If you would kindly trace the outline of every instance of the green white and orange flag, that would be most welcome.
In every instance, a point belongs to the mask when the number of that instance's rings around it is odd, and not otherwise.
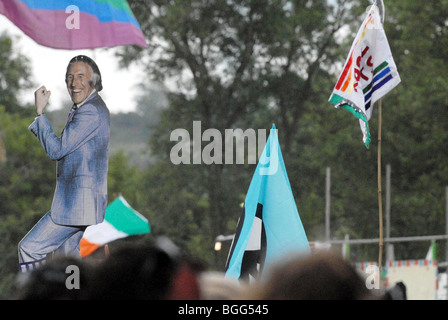
[[[121,195],[110,203],[106,210],[104,221],[102,223],[90,226],[85,231],[80,245],[81,257],[85,257],[93,253],[100,247],[115,240],[127,237],[133,235],[145,234],[150,232],[150,228],[148,220],[142,215],[132,208]]]
[[[371,7],[358,32],[354,40],[342,72],[332,93],[329,100],[337,108],[341,107],[352,113],[359,120],[363,136],[363,140],[366,147],[369,148],[370,140],[370,133],[368,122],[371,116],[374,103],[385,95],[401,82],[401,80],[391,53],[381,19],[378,6],[376,1]],[[381,0],[379,6],[384,8]]]

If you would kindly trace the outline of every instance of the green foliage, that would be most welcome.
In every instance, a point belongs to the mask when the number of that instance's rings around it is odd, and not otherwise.
[[[233,128],[252,128],[269,130],[274,122],[278,126],[285,158],[290,159],[298,156],[294,146],[296,136],[300,132],[298,122],[311,107],[319,92],[320,76],[328,77],[327,67],[333,65],[338,49],[334,36],[349,17],[347,8],[338,1],[339,6],[331,6],[325,1],[246,1],[162,1],[150,2],[130,1],[130,6],[142,23],[143,32],[148,36],[149,49],[145,52],[136,47],[125,47],[120,55],[124,65],[137,61],[143,65],[142,57],[147,57],[145,66],[152,80],[174,80],[180,89],[169,96],[170,105],[164,110],[160,123],[151,136],[151,153],[162,166],[173,172],[180,185],[175,189],[176,195],[193,194],[209,203],[206,209],[198,212],[201,232],[208,235],[208,241],[220,234],[233,233],[242,209],[238,205],[243,201],[255,167],[248,165],[181,165],[177,167],[170,163],[169,154],[173,144],[170,140],[170,133],[177,128],[187,129],[190,133],[193,121],[201,121],[202,129],[215,128],[222,131]],[[164,179],[162,183],[172,184]]]
[[[165,88],[143,84],[137,113],[112,115],[113,131],[108,186],[110,202],[121,193],[135,209],[148,218],[154,235],[167,235],[186,252],[202,261],[209,267],[222,270],[227,252],[213,253],[213,242],[216,235],[234,233],[255,165],[174,165],[170,160],[170,150],[177,142],[169,140],[171,132],[178,128],[186,129],[192,138],[192,121],[201,120],[202,129],[254,128],[269,130],[274,122],[279,130],[280,143],[293,192],[309,240],[323,240],[325,231],[325,169],[331,166],[331,238],[342,239],[346,233],[353,239],[378,237],[377,158],[378,116],[376,104],[370,124],[372,136],[371,150],[365,149],[358,121],[344,110],[335,110],[328,100],[365,9],[363,1],[338,1],[331,6],[325,1],[268,1],[262,0],[158,1],[128,1],[149,40],[149,49],[130,46],[123,47],[120,54],[122,65],[137,63],[148,72],[150,80],[170,80],[178,90],[167,94]],[[391,236],[435,235],[445,233],[445,188],[448,184],[448,93],[444,89],[448,84],[446,42],[448,4],[441,0],[428,3],[415,0],[386,2],[385,30],[403,82],[383,99],[382,139],[383,193],[385,189],[385,165],[392,164]],[[54,184],[54,164],[47,158],[38,142],[27,129],[33,118],[28,109],[16,109],[19,84],[28,82],[26,63],[17,52],[11,55],[11,39],[4,36],[0,38],[0,83],[13,83],[0,97],[0,137],[6,150],[6,161],[0,162],[0,235],[3,239],[0,249],[0,286],[1,298],[10,297],[17,268],[16,244],[29,229],[50,207]],[[395,254],[397,259],[417,259],[425,256],[429,243],[396,243]],[[377,260],[377,244],[351,247],[352,260],[357,261]],[[444,243],[440,243],[438,260],[444,260]],[[350,35],[340,31],[343,25],[349,25]],[[16,63],[7,68],[12,58]],[[18,74],[24,77],[17,83]]]
[[[13,46],[13,39],[10,38],[7,33],[0,34],[0,105],[4,106],[8,112],[12,112],[26,114],[26,110],[20,104],[17,99],[20,90],[31,87],[32,83],[30,80],[30,75],[29,60],[24,55],[19,53]]]
[[[169,168],[170,132],[176,128],[191,128],[192,120],[201,120],[204,128],[269,128],[274,122],[279,130],[280,142],[299,211],[310,239],[322,239],[324,231],[324,203],[325,167],[332,167],[331,236],[341,239],[347,233],[352,238],[378,238],[377,134],[378,122],[376,110],[370,122],[373,142],[370,151],[363,148],[358,121],[342,110],[334,110],[327,101],[340,71],[335,65],[342,64],[368,4],[357,1],[331,6],[325,1],[194,1],[187,4],[174,1],[155,1],[151,4],[138,1],[129,1],[149,40],[150,46],[147,52],[135,47],[125,47],[121,55],[122,63],[142,62],[141,57],[149,57],[148,73],[158,79],[177,79],[180,91],[170,96],[170,105],[164,113],[160,125],[151,137],[151,150],[161,164],[177,173],[176,178],[185,182],[180,190],[188,190],[197,195],[205,194],[210,204],[203,219],[210,219],[217,233],[225,233],[240,214],[238,209],[229,213],[228,207],[244,198],[253,170],[250,166],[187,166]],[[430,5],[413,0],[387,3],[385,27],[403,82],[383,100],[382,173],[386,164],[392,164],[392,236],[439,234],[443,232],[439,220],[443,219],[444,187],[447,183],[446,140],[447,125],[446,90],[439,90],[447,85],[446,52],[439,47],[446,42],[446,4],[438,0]],[[422,246],[406,243],[396,252],[397,258],[423,257]],[[376,260],[376,247],[352,250],[353,258],[359,260]],[[341,25],[350,25],[351,34],[339,33]],[[185,78],[178,78],[179,74],[190,74]]]
[[[0,277],[2,281],[0,289],[0,298],[5,298],[11,293],[12,281],[18,268],[17,245],[20,240],[45,212],[49,210],[54,186],[54,167],[35,138],[27,129],[33,118],[29,117],[22,118],[18,113],[11,114],[6,113],[4,108],[0,106],[0,136],[3,141],[6,152],[6,161],[0,163],[0,235],[3,239],[0,249],[2,256],[0,263]]]

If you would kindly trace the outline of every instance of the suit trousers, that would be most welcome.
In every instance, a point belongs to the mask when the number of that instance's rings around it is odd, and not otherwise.
[[[46,262],[47,254],[53,253],[68,256],[80,257],[80,241],[87,226],[74,226],[55,224],[51,217],[51,210],[44,215],[19,243],[18,247],[19,267],[21,272],[29,271]]]

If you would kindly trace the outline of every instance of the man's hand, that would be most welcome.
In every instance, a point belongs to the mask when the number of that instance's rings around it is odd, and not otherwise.
[[[43,86],[41,87],[35,91],[34,96],[35,94],[35,106],[37,115],[41,115],[43,113],[46,106],[51,95],[51,91],[47,91],[47,89]]]

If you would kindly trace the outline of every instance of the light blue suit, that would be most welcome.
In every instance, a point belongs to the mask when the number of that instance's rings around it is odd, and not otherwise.
[[[60,137],[56,136],[48,119],[44,114],[36,118],[29,129],[39,140],[50,159],[57,161],[57,182],[51,209],[25,237],[19,245],[19,262],[22,264],[44,259],[46,254],[56,249],[68,239],[76,234],[75,245],[79,248],[79,242],[86,226],[99,223],[103,221],[107,204],[107,181],[109,150],[110,124],[110,116],[108,108],[98,93],[94,92],[79,108],[71,112]],[[56,229],[49,232],[48,223],[54,223]],[[75,249],[71,248],[64,251],[72,251]],[[46,242],[52,242],[51,246]]]

